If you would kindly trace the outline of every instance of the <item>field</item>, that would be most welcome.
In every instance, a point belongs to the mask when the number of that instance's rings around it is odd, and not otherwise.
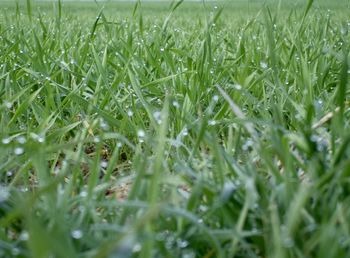
[[[86,2],[62,1],[28,1],[0,1],[0,257],[70,258],[79,257],[114,258],[139,257],[202,258],[249,257],[283,258],[306,257],[330,258],[350,257],[350,155],[349,58],[350,2],[345,0],[327,1],[207,1],[193,2]]]

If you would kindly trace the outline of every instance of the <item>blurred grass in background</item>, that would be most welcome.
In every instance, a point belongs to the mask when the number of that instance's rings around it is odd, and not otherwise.
[[[204,3],[100,3],[36,2],[28,1],[1,2],[0,22],[0,257],[9,257],[302,257],[346,257],[350,255],[349,114],[349,10],[347,1],[280,1],[222,1]]]

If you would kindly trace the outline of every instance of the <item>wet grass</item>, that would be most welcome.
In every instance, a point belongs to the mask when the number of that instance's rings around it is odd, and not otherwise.
[[[350,180],[349,88],[349,10],[347,1],[287,2],[268,2],[152,3],[111,3],[107,4],[55,3],[37,3],[29,1],[4,3],[0,11],[0,257],[276,257],[350,257]]]

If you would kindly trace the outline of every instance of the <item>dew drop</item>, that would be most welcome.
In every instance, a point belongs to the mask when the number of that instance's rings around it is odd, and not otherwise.
[[[11,141],[11,139],[9,138],[3,138],[2,141],[3,145],[4,143],[5,145],[10,143]]]
[[[10,194],[8,187],[7,187],[0,185],[0,203],[5,201],[9,198]]]
[[[20,240],[23,241],[27,241],[29,238],[29,233],[27,231],[23,231],[23,233],[22,231],[19,237]]]
[[[108,164],[108,162],[104,160],[105,161],[101,161],[100,166],[103,168],[107,168]]]
[[[172,104],[175,108],[179,108],[180,106],[178,102],[174,100],[172,103]]]
[[[187,136],[188,134],[188,129],[186,128],[184,128],[182,132],[183,137],[184,136]]]
[[[137,243],[133,246],[132,251],[134,253],[136,253],[141,251],[141,247],[142,247],[140,243]]]
[[[81,191],[79,195],[81,195],[79,196],[83,198],[87,197],[88,193],[85,191]]]
[[[20,147],[16,147],[14,150],[14,154],[16,155],[20,155],[24,153],[24,149]]]
[[[260,67],[263,69],[267,69],[268,67],[267,63],[262,61],[260,63]]]
[[[21,144],[27,143],[26,142],[26,138],[24,136],[20,136],[16,138],[17,142]]]
[[[73,230],[71,233],[72,238],[77,239],[81,239],[83,235],[82,231],[80,230]]]
[[[137,131],[137,136],[140,138],[144,138],[145,137],[145,133],[144,130],[141,129]]]
[[[210,120],[209,119],[208,124],[212,126],[216,125],[217,122],[214,120]]]
[[[134,113],[133,112],[132,110],[128,110],[127,113],[128,116],[131,117],[132,117]]]
[[[9,109],[12,108],[12,103],[7,101],[5,103],[4,101],[4,105],[7,106],[5,107]]]
[[[189,244],[189,242],[185,240],[178,239],[177,242],[177,246],[180,248],[186,248]]]
[[[216,102],[219,100],[219,96],[218,95],[214,95],[213,97],[213,101]]]
[[[237,90],[241,90],[242,88],[243,87],[239,84],[235,84],[233,87]]]

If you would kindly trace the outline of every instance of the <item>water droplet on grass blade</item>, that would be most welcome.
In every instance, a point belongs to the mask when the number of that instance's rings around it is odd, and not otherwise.
[[[81,191],[79,195],[81,195],[79,196],[83,198],[87,197],[88,193],[85,191]]]
[[[189,244],[189,242],[185,240],[178,239],[177,242],[177,246],[180,248],[186,248]]]
[[[11,142],[11,138],[3,138],[2,141],[2,143],[6,145],[10,143]]]
[[[20,136],[16,138],[17,142],[21,144],[27,143],[26,142],[26,138],[24,136]]]
[[[16,247],[15,247],[11,249],[11,254],[14,256],[18,256],[20,253],[20,249]]]
[[[0,203],[5,201],[9,198],[10,194],[8,187],[0,185]]]
[[[7,101],[5,101],[4,104],[6,107],[7,108],[9,109],[12,108],[12,103]]]
[[[240,90],[242,89],[242,86],[239,84],[235,84],[233,87],[235,88],[233,89]]]
[[[260,63],[260,67],[263,69],[267,69],[268,68],[268,64],[266,62],[262,61]]]
[[[217,122],[214,120],[209,120],[208,123],[211,127],[212,126],[216,125]]]
[[[134,253],[140,252],[142,247],[140,243],[137,243],[133,246],[132,251]]]
[[[139,139],[139,140],[141,143],[144,142],[145,135],[146,137],[145,131],[144,131],[141,129],[137,131],[137,135]]]
[[[172,104],[175,108],[179,108],[181,106],[179,104],[175,99],[172,103]]]
[[[108,162],[104,160],[105,161],[101,161],[100,166],[103,168],[107,168],[108,164]]]
[[[132,110],[128,110],[127,113],[128,116],[131,117],[132,117],[134,113],[133,112]]]
[[[83,235],[83,232],[80,230],[73,230],[71,233],[72,238],[77,239],[81,239]]]
[[[29,233],[26,231],[24,231],[20,234],[19,239],[22,241],[27,241],[29,238]]]
[[[20,155],[24,153],[24,149],[20,147],[16,147],[14,150],[14,154],[16,155]]]

